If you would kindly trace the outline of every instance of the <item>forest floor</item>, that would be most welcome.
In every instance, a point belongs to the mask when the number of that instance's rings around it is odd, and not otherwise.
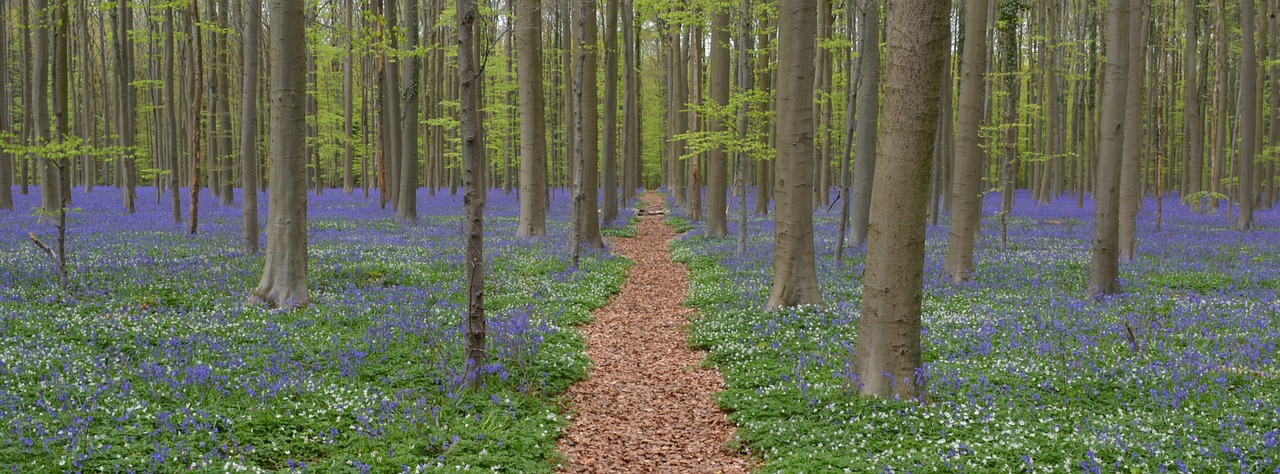
[[[663,199],[653,192],[643,196],[644,208],[636,237],[611,240],[612,250],[634,261],[622,290],[607,305],[594,312],[595,322],[583,327],[587,341],[587,355],[594,361],[587,378],[568,389],[572,420],[559,442],[560,451],[567,456],[559,471],[570,473],[601,472],[659,472],[748,473],[755,463],[745,454],[729,450],[736,445],[732,424],[712,400],[712,394],[725,390],[721,374],[703,365],[704,353],[689,348],[685,326],[694,310],[683,306],[688,287],[688,270],[681,264],[673,262],[666,243],[677,234],[663,222]]]

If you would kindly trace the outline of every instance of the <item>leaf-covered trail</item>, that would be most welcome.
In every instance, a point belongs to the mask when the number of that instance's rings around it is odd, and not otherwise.
[[[584,327],[588,355],[594,362],[587,379],[572,386],[568,392],[574,412],[572,422],[559,442],[560,451],[568,457],[559,472],[574,473],[651,472],[694,473],[749,473],[754,463],[745,455],[726,450],[726,442],[733,437],[733,426],[711,400],[711,394],[723,390],[723,379],[715,370],[700,367],[704,354],[688,348],[684,324],[693,311],[681,305],[687,294],[688,272],[683,265],[673,262],[666,244],[676,233],[662,222],[662,216],[649,214],[637,226],[637,237],[629,239],[616,238],[611,241],[612,250],[634,261],[621,292],[594,313],[596,321]],[[662,198],[653,192],[643,195],[645,210],[657,211],[663,208]]]

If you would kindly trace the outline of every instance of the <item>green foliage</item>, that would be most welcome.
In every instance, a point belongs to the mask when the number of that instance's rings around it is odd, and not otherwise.
[[[767,131],[753,125],[772,119],[772,113],[760,106],[772,101],[772,93],[759,90],[737,91],[730,94],[729,102],[723,107],[709,100],[701,104],[687,104],[690,110],[698,114],[703,119],[720,123],[722,128],[717,132],[703,129],[677,135],[676,139],[685,140],[687,153],[681,157],[683,159],[699,155],[715,149],[722,149],[730,156],[745,154],[756,160],[767,160],[773,158],[775,151],[767,145]],[[745,122],[747,126],[745,137],[740,127],[739,115],[745,109],[747,116]]]

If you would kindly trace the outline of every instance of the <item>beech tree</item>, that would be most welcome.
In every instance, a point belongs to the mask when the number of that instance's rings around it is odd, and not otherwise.
[[[780,0],[778,31],[778,80],[776,94],[777,126],[777,149],[774,227],[773,277],[771,291],[766,304],[767,308],[823,304],[817,278],[814,251],[813,205],[812,201],[814,144],[813,81],[815,52],[816,0]]]
[[[712,26],[709,63],[709,93],[714,109],[719,110],[727,106],[729,101],[730,62],[729,53],[729,14],[724,5],[712,5]],[[728,162],[725,148],[722,144],[707,151],[707,235],[713,237],[723,237],[728,235],[727,225]],[[721,121],[725,115],[717,114],[709,119],[707,126],[710,133],[714,134],[727,127]]]
[[[255,254],[259,251],[258,200],[257,190],[258,176],[257,128],[258,64],[260,25],[261,0],[247,0],[243,22],[243,67],[242,72],[240,158],[242,201],[242,218],[241,249],[246,253]]]
[[[547,180],[545,105],[544,100],[541,37],[542,10],[540,0],[516,0],[515,36],[517,67],[519,72],[517,76],[520,112],[520,202],[517,235],[521,237],[540,237],[546,234]]]
[[[945,272],[955,283],[971,280],[974,267],[974,247],[980,223],[982,198],[981,189],[983,156],[980,141],[983,99],[985,95],[985,81],[983,77],[986,64],[985,31],[988,15],[988,0],[966,0],[965,5],[963,52],[960,65],[960,85],[955,135],[955,163],[952,177],[951,220],[948,237],[948,245]]]
[[[0,141],[12,139],[13,128],[12,119],[10,113],[10,100],[12,92],[8,62],[9,51],[8,24],[8,12],[5,0],[0,0],[0,45],[5,45],[0,53]],[[12,210],[14,206],[12,194],[12,189],[14,182],[14,170],[13,155],[3,147],[0,147],[0,210]]]
[[[1100,111],[1100,122],[1101,142],[1098,155],[1097,183],[1094,195],[1096,203],[1094,222],[1094,234],[1088,287],[1091,296],[1109,295],[1119,292],[1118,272],[1120,163],[1123,147],[1125,101],[1127,93],[1125,86],[1128,72],[1129,12],[1129,0],[1109,0],[1105,14],[1106,24],[1105,64],[1102,107]]]
[[[1239,75],[1240,113],[1239,124],[1240,130],[1238,212],[1235,227],[1239,230],[1251,229],[1254,225],[1254,210],[1256,197],[1254,163],[1256,152],[1255,140],[1257,133],[1258,100],[1256,91],[1257,81],[1257,61],[1256,57],[1254,0],[1241,0],[1240,5],[1241,43],[1240,70]]]
[[[949,21],[949,3],[930,0],[898,0],[890,23],[884,107],[894,113],[888,114],[879,136],[879,169],[872,195],[864,289],[852,370],[858,376],[857,391],[860,395],[923,400],[928,392],[922,375],[921,322],[925,229],[930,169],[938,109],[941,75]]]
[[[269,192],[265,260],[262,278],[251,296],[273,307],[290,308],[308,305],[310,301],[307,272],[307,226],[306,121],[305,112],[307,48],[305,34],[304,0],[271,0],[269,4],[270,25],[268,29],[270,53],[271,93]]]
[[[864,246],[867,237],[870,205],[877,155],[877,135],[879,127],[880,71],[881,67],[879,21],[880,23],[880,0],[862,0],[864,19],[861,32],[859,49],[863,54],[860,67],[860,80],[856,112],[857,120],[855,136],[857,141],[854,149],[853,187],[851,199],[851,244],[856,247]]]
[[[483,165],[484,149],[484,135],[480,118],[481,103],[478,85],[481,73],[477,64],[476,25],[479,15],[476,0],[457,0],[456,10],[458,45],[458,79],[460,90],[460,122],[462,142],[462,161],[465,187],[464,202],[466,209],[463,232],[466,245],[467,313],[465,326],[466,356],[465,376],[470,386],[477,387],[483,383],[483,370],[488,358],[485,353],[486,325],[484,309],[484,226],[485,188],[479,174]]]

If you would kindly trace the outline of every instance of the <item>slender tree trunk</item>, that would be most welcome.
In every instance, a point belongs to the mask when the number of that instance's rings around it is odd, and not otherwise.
[[[750,155],[740,150],[737,154],[738,166],[738,227],[737,256],[742,257],[746,253],[748,229],[747,206],[748,182],[748,166]],[[748,29],[752,23],[748,15],[743,15],[741,20],[740,29],[741,35],[739,39],[741,47],[738,63],[738,74],[739,88],[745,92],[754,92],[754,65],[751,57],[755,53],[753,41],[755,35]],[[745,142],[748,138],[750,103],[744,103],[740,106],[738,123],[739,133],[739,139]],[[742,7],[742,12],[751,12],[751,0],[743,0]],[[846,156],[848,151],[846,146]]]
[[[214,158],[218,164],[221,187],[219,194],[219,204],[225,206],[234,205],[234,181],[232,171],[234,167],[232,155],[231,100],[230,81],[231,69],[229,33],[219,31],[216,35],[216,41],[219,46],[216,52],[218,68],[216,72],[217,82],[217,94],[218,136],[220,155]],[[226,31],[231,26],[228,16],[229,0],[219,0],[217,23]]]
[[[879,126],[880,54],[880,0],[863,0],[862,12],[863,18],[859,49],[864,55],[860,69],[860,83],[858,93],[856,139],[854,159],[850,245],[856,247],[866,245],[870,210],[870,200],[873,186],[877,153],[877,135]]]
[[[631,201],[640,182],[640,149],[639,104],[638,45],[634,15],[634,5],[632,0],[623,0],[622,15],[623,36],[622,40],[623,56],[623,124],[622,153],[623,159],[621,200],[623,204]]]
[[[50,50],[48,25],[52,24],[53,19],[49,17],[49,6],[47,0],[36,0],[33,13],[35,25],[32,29],[34,37],[33,58],[34,67],[32,111],[34,138],[37,146],[45,146],[53,141],[50,136],[50,121],[48,103],[49,66]],[[58,194],[60,186],[55,165],[47,155],[41,154],[38,159],[37,165],[41,189],[41,204],[42,214],[38,220],[43,223],[54,217],[60,206],[61,198]]]
[[[195,236],[198,232],[199,212],[201,144],[201,130],[200,117],[202,113],[203,83],[202,29],[200,25],[199,10],[193,1],[189,6],[187,25],[190,31],[191,45],[192,50],[189,54],[191,65],[189,72],[190,76],[195,81],[189,91],[191,99],[191,118],[190,127],[192,136],[190,173],[188,234]]]
[[[167,164],[169,169],[168,182],[170,205],[170,214],[174,224],[182,224],[180,193],[179,161],[177,116],[177,79],[175,75],[176,50],[174,20],[174,11],[178,6],[165,6],[164,37],[164,50],[162,62],[164,83],[163,87],[164,101],[165,132],[167,136],[165,141]],[[256,47],[251,53],[257,55]]]
[[[676,207],[686,207],[688,204],[686,188],[683,156],[685,152],[684,140],[673,138],[688,131],[688,122],[687,115],[684,111],[688,97],[687,90],[687,66],[684,60],[684,49],[682,43],[681,27],[678,23],[672,27],[676,30],[671,34],[672,54],[670,67],[673,71],[670,88],[670,123],[672,128],[671,133],[668,170],[671,182],[671,189]]]
[[[695,26],[686,31],[684,51],[687,55],[680,61],[688,61],[685,69],[690,76],[683,82],[686,92],[686,101],[683,107],[690,109],[684,112],[687,127],[684,129],[690,133],[697,133],[701,128],[697,107],[701,105],[703,80],[702,67],[703,36],[701,26]],[[690,153],[684,158],[686,173],[685,177],[687,210],[690,219],[696,222],[702,220],[702,196],[703,180],[701,174],[701,161],[702,153]]]
[[[262,301],[271,306],[287,309],[308,305],[311,301],[308,290],[307,219],[306,142],[306,71],[308,52],[305,35],[304,0],[271,0],[269,4],[269,46],[271,50],[270,72],[271,80],[270,156],[268,214],[266,226],[267,243],[262,277],[252,294],[254,299]]]
[[[1188,185],[1183,199],[1189,199],[1192,211],[1199,212],[1203,210],[1203,197],[1199,195],[1203,190],[1204,146],[1204,126],[1200,105],[1201,88],[1198,82],[1197,58],[1199,21],[1198,17],[1199,9],[1197,0],[1184,0],[1186,41],[1184,51],[1184,104],[1183,108],[1184,150],[1190,156],[1185,162],[1189,164],[1185,171]]]
[[[467,364],[465,371],[467,381],[471,387],[478,387],[482,384],[486,360],[485,348],[486,330],[484,307],[484,236],[483,232],[485,197],[485,189],[478,178],[478,168],[483,165],[483,133],[480,115],[481,100],[477,82],[482,79],[476,60],[476,43],[475,23],[479,15],[475,0],[457,0],[458,58],[458,78],[460,86],[460,121],[462,144],[462,156],[466,187],[464,199],[467,214],[463,230],[467,247],[467,295],[466,342]]]
[[[823,305],[817,278],[814,251],[813,210],[812,206],[814,122],[813,81],[815,53],[816,0],[780,0],[778,30],[779,72],[776,94],[777,126],[776,199],[772,288],[765,308],[789,307],[803,305]]]
[[[12,133],[13,129],[10,107],[10,101],[13,90],[13,85],[10,79],[8,64],[9,48],[8,27],[8,19],[9,15],[6,0],[0,0],[0,45],[4,45],[3,50],[0,54],[0,134]],[[14,163],[12,154],[4,150],[0,150],[0,210],[13,210],[14,206],[12,192],[14,181]]]
[[[402,50],[405,76],[401,96],[403,115],[401,119],[400,167],[399,202],[397,206],[397,217],[402,222],[413,224],[417,221],[418,155],[418,127],[420,68],[421,60],[415,51],[418,47],[418,0],[405,0],[405,44]]]
[[[613,223],[618,218],[618,184],[617,115],[618,105],[617,101],[618,69],[618,41],[617,36],[619,8],[619,0],[608,0],[605,14],[604,61],[604,74],[603,127],[601,163],[603,178],[601,220],[607,224]]]
[[[257,107],[259,66],[258,61],[260,28],[261,0],[247,0],[245,11],[243,31],[243,66],[242,73],[240,159],[242,199],[242,219],[241,250],[248,254],[256,254],[259,250],[258,198],[257,189],[258,176],[257,123],[258,112]]]
[[[573,251],[575,268],[578,262],[576,257],[582,247],[599,248],[603,245],[599,229],[598,199],[599,131],[597,116],[598,93],[597,78],[597,32],[595,0],[578,0],[581,12],[576,18],[578,22],[578,53],[576,90],[578,103],[577,110],[577,166],[575,170],[574,202],[575,206]]]
[[[54,141],[60,143],[66,141],[71,133],[69,112],[70,62],[70,0],[61,0],[55,5],[56,25],[54,32],[55,39],[53,82],[53,104],[56,135]],[[64,250],[65,240],[61,234],[65,232],[65,215],[71,200],[71,175],[72,157],[64,151],[61,156],[56,157],[52,162],[57,185],[57,208],[59,219],[59,266],[65,293],[65,254]]]
[[[520,204],[517,237],[539,237],[546,234],[547,185],[546,134],[542,65],[542,10],[540,0],[517,0],[515,36],[520,104]]]
[[[841,159],[840,196],[842,198],[835,253],[835,263],[838,269],[843,265],[844,251],[847,241],[848,228],[852,210],[851,199],[853,180],[852,157],[856,125],[856,108],[858,92],[862,78],[862,68],[864,56],[860,51],[855,55],[851,53],[847,62],[845,94],[845,114],[843,150]],[[860,45],[855,38],[855,20],[859,16],[854,10],[854,3],[850,1],[846,29],[847,39],[851,45]],[[866,21],[867,16],[863,14],[861,20]]]
[[[927,399],[927,388],[922,374],[921,319],[927,190],[937,117],[940,87],[949,16],[949,3],[930,0],[898,0],[890,27],[889,57],[886,81],[885,108],[895,112],[887,118],[880,134],[881,171],[875,182],[861,313],[852,364],[859,395],[907,399]]]
[[[1242,43],[1240,62],[1240,109],[1239,125],[1240,129],[1239,170],[1238,214],[1235,226],[1237,230],[1248,230],[1254,226],[1255,189],[1254,164],[1256,156],[1255,137],[1257,133],[1258,100],[1256,96],[1257,74],[1256,44],[1254,35],[1256,18],[1254,14],[1255,0],[1240,0]]]
[[[978,28],[987,27],[987,0],[964,0],[964,51],[960,57],[960,94],[957,100],[955,151],[955,170],[951,174],[951,227],[947,234],[947,258],[945,271],[953,283],[965,282],[973,278],[973,251],[982,217],[982,150],[980,146],[982,123],[982,102],[987,83],[983,76],[987,61],[987,47],[982,44],[986,34]]]
[[[1007,219],[1012,210],[1017,184],[1019,154],[1018,149],[1020,120],[1019,111],[1022,90],[1020,86],[1020,39],[1018,35],[1018,26],[1022,21],[1020,17],[1021,11],[1019,0],[1002,0],[1001,7],[997,13],[1001,56],[1000,63],[1006,95],[1002,100],[1004,107],[1004,117],[1001,147],[1003,153],[1000,171],[1000,215],[1002,244],[1007,242]]]
[[[721,110],[728,105],[730,80],[729,35],[729,13],[723,6],[714,9],[711,39],[711,48],[709,60],[709,94],[714,107]],[[708,189],[706,234],[712,237],[723,237],[728,235],[727,226],[727,196],[728,176],[727,151],[721,146],[708,151],[707,158],[707,175]],[[728,115],[716,114],[708,122],[708,132],[716,135],[727,126],[721,123],[722,118],[727,121]]]
[[[1126,87],[1126,103],[1124,123],[1124,136],[1121,169],[1118,251],[1120,260],[1128,262],[1136,257],[1136,218],[1143,196],[1142,188],[1143,106],[1143,86],[1145,74],[1146,24],[1146,0],[1129,0],[1130,6],[1128,32],[1130,36],[1127,81],[1122,87]]]
[[[1106,36],[1102,107],[1100,111],[1100,123],[1101,139],[1098,163],[1098,182],[1094,194],[1096,203],[1093,246],[1088,284],[1090,296],[1114,295],[1120,290],[1118,281],[1119,209],[1120,168],[1123,147],[1125,108],[1127,91],[1125,86],[1128,72],[1129,24],[1130,0],[1109,0],[1106,11]]]

